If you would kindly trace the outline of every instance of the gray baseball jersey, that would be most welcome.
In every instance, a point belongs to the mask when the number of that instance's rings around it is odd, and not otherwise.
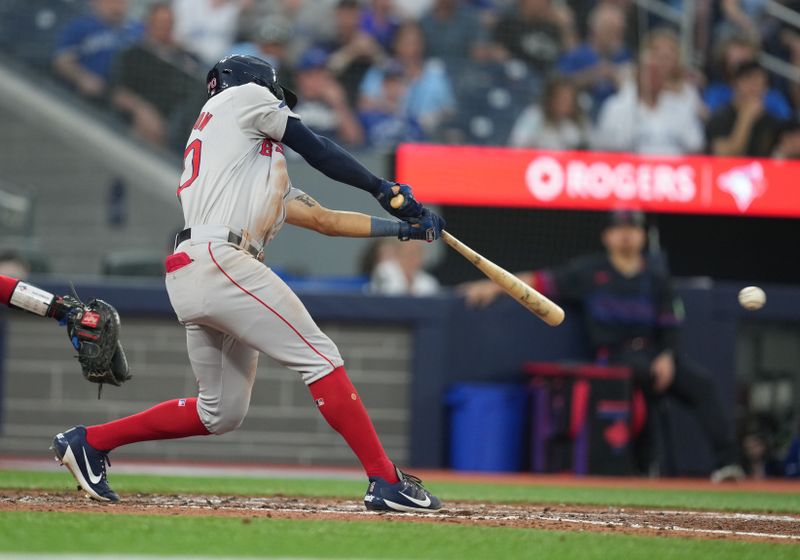
[[[255,240],[267,242],[275,235],[282,224],[285,215],[284,198],[291,189],[282,145],[278,140],[283,137],[288,118],[300,118],[266,88],[252,83],[228,89],[211,98],[204,107],[191,132],[184,156],[184,169],[178,191],[186,222],[186,227],[202,224],[216,224],[225,225],[236,231],[244,230]]]
[[[222,433],[237,428],[247,412],[259,351],[267,354],[278,362],[299,373],[306,384],[313,383],[344,363],[334,343],[319,329],[297,296],[274,272],[245,251],[228,241],[228,230],[257,245],[269,243],[286,219],[285,203],[303,192],[291,187],[281,142],[288,118],[299,118],[264,86],[249,84],[228,89],[212,97],[203,108],[188,139],[178,192],[187,228],[192,228],[192,238],[182,242],[168,260],[166,284],[171,303],[180,321],[186,326],[189,357],[199,385],[198,413],[211,433]]]

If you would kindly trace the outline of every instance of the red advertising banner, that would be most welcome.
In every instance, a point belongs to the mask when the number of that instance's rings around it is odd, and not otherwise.
[[[634,207],[654,212],[716,214],[782,217],[800,217],[800,162],[763,159],[721,158],[701,156],[654,157],[615,153],[587,152],[559,152],[492,147],[446,146],[421,144],[404,144],[397,149],[396,180],[412,185],[419,200],[434,204],[453,205],[605,210],[622,207]]]

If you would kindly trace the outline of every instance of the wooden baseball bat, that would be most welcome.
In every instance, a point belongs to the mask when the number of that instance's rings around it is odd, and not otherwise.
[[[442,239],[450,246],[480,270],[493,282],[502,288],[517,301],[538,317],[551,326],[558,326],[564,321],[565,314],[562,308],[512,274],[475,251],[446,231],[442,231]],[[391,199],[390,203],[393,208],[399,208],[404,202],[404,196],[398,194]]]

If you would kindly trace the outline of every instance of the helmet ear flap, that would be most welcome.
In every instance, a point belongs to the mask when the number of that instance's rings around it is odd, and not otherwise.
[[[295,92],[283,86],[278,86],[282,91],[283,95],[283,99],[284,99],[289,109],[293,109],[298,102],[298,97]]]

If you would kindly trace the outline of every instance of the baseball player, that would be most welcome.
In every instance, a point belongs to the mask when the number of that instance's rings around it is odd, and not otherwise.
[[[664,260],[656,255],[649,256],[644,253],[647,238],[644,214],[638,211],[618,210],[610,213],[601,238],[607,252],[577,258],[558,268],[522,273],[518,276],[544,294],[560,300],[579,304],[583,310],[584,322],[597,361],[629,366],[648,403],[653,403],[662,395],[668,393],[689,404],[700,425],[704,428],[713,447],[717,464],[711,480],[718,481],[743,478],[743,471],[737,464],[737,450],[732,430],[726,424],[716,385],[706,372],[679,351],[680,326],[684,315],[682,302],[673,290],[671,280]],[[487,305],[501,293],[501,289],[491,282],[482,281],[468,284],[463,288],[469,304],[480,306]],[[640,445],[642,470],[648,469],[650,450],[644,445]],[[648,444],[646,434],[643,443]]]
[[[54,437],[55,452],[90,497],[111,502],[120,499],[108,484],[106,474],[107,453],[114,449],[133,442],[225,433],[236,429],[246,416],[260,351],[299,374],[322,415],[343,437],[361,463],[370,481],[364,500],[367,509],[404,511],[440,509],[441,501],[426,490],[419,479],[401,472],[386,455],[360,397],[348,378],[337,346],[319,329],[297,296],[272,270],[262,264],[264,248],[285,222],[328,234],[358,237],[396,236],[402,239],[438,240],[445,222],[414,199],[411,187],[376,177],[335,143],[310,131],[292,110],[298,99],[294,93],[278,84],[274,68],[256,57],[236,55],[221,60],[207,75],[209,97],[187,140],[184,169],[177,192],[187,225],[176,237],[175,252],[166,259],[166,289],[179,321],[186,327],[188,353],[199,387],[199,396],[168,401],[138,414],[97,426],[77,426]],[[326,209],[291,184],[284,155],[284,144],[305,158],[311,165],[333,179],[369,192],[398,221]],[[401,193],[406,201],[398,208],[392,208],[391,199]]]

